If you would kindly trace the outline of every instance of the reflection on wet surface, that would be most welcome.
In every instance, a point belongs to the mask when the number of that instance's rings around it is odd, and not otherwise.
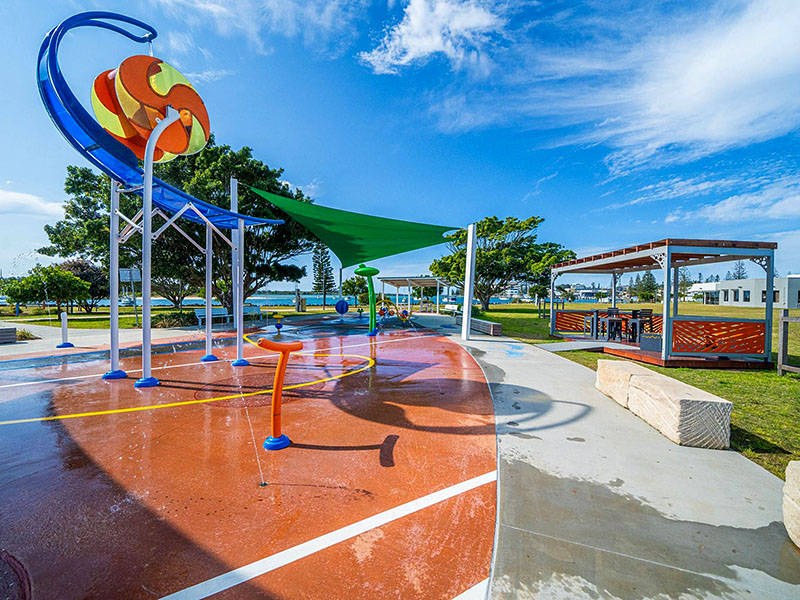
[[[30,574],[35,598],[154,597],[170,593],[495,468],[495,445],[491,398],[479,367],[457,345],[431,333],[389,329],[376,339],[363,337],[360,325],[346,322],[340,328],[328,322],[315,323],[312,330],[286,328],[280,337],[304,339],[305,352],[291,359],[285,385],[305,385],[284,393],[283,424],[294,445],[274,453],[259,448],[269,433],[270,393],[275,357],[249,344],[244,353],[253,366],[233,370],[227,361],[196,366],[203,349],[153,355],[163,386],[134,390],[132,380],[109,382],[97,378],[108,366],[97,360],[0,371],[0,421],[49,417],[155,406],[162,408],[0,426],[0,503],[2,510],[2,546],[19,559]],[[414,597],[421,576],[433,596],[453,597],[487,576],[493,537],[495,501],[493,485],[470,492],[380,529],[380,540],[371,532],[226,592],[222,597]],[[235,349],[226,345],[214,350],[222,359],[232,359]],[[123,359],[123,369],[138,369],[137,356]],[[439,543],[438,551],[420,552],[420,545]],[[24,381],[42,381],[18,387],[2,387]],[[46,380],[81,377],[55,383]]]

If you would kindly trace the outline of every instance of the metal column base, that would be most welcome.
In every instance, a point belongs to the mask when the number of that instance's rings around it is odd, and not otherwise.
[[[113,370],[109,371],[102,375],[102,379],[109,380],[120,379],[127,378],[127,373],[122,370]]]

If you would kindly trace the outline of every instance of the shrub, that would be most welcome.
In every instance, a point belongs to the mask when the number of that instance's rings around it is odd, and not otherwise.
[[[176,312],[162,313],[152,316],[152,326],[155,328],[167,328],[193,326],[197,324],[197,320],[193,311],[191,312]]]
[[[39,336],[37,336],[28,330],[26,329],[16,329],[16,337],[17,341],[23,341],[41,339]]]

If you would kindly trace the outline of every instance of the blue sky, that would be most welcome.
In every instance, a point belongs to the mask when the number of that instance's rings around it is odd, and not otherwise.
[[[37,1],[5,0],[0,6],[0,32],[5,80],[0,102],[4,118],[0,163],[0,267],[5,275],[23,273],[39,259],[32,251],[47,242],[42,227],[60,217],[65,167],[82,161],[51,125],[38,98],[34,80],[35,57],[45,32],[75,12],[100,9],[124,12],[153,24],[159,32],[153,51],[188,75],[206,102],[218,142],[249,147],[268,165],[285,169],[284,179],[325,205],[399,218],[460,226],[487,215],[544,216],[541,239],[562,243],[581,255],[669,237],[698,237],[778,241],[777,266],[781,275],[800,272],[800,4],[795,0],[517,2],[482,0],[341,1],[245,0]],[[62,43],[61,64],[72,87],[87,105],[93,76],[146,49],[104,31],[77,30]],[[386,275],[421,274],[445,246],[375,262]],[[762,276],[759,267],[749,265],[751,276]]]

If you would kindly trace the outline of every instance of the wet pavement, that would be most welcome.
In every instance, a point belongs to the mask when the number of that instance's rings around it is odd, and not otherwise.
[[[594,388],[595,372],[541,348],[511,340],[475,334],[473,340],[461,343],[482,365],[493,394],[498,440],[498,527],[490,589],[492,599],[604,599],[645,600],[734,599],[785,600],[800,598],[800,551],[790,542],[781,520],[782,481],[736,452],[683,447],[672,443],[645,423]],[[433,328],[453,321],[428,317],[419,320]],[[440,328],[443,334],[452,335],[451,329]]]
[[[318,317],[284,329],[279,339],[302,339],[306,348],[289,361],[283,403],[283,428],[294,444],[283,451],[267,452],[260,446],[269,433],[270,392],[277,356],[248,343],[244,351],[251,367],[231,368],[235,349],[222,340],[215,351],[221,362],[200,365],[203,349],[184,345],[153,355],[154,375],[162,381],[159,388],[133,389],[139,357],[122,358],[131,380],[102,381],[106,361],[17,363],[17,368],[0,368],[0,547],[18,560],[29,577],[34,598],[154,598],[171,594],[405,505],[494,472],[496,463],[493,408],[485,378],[473,358],[454,342],[426,330],[389,328],[376,338],[365,337],[366,323]],[[492,477],[476,484],[349,536],[224,590],[216,598],[453,598],[488,577],[495,523],[495,486]]]

